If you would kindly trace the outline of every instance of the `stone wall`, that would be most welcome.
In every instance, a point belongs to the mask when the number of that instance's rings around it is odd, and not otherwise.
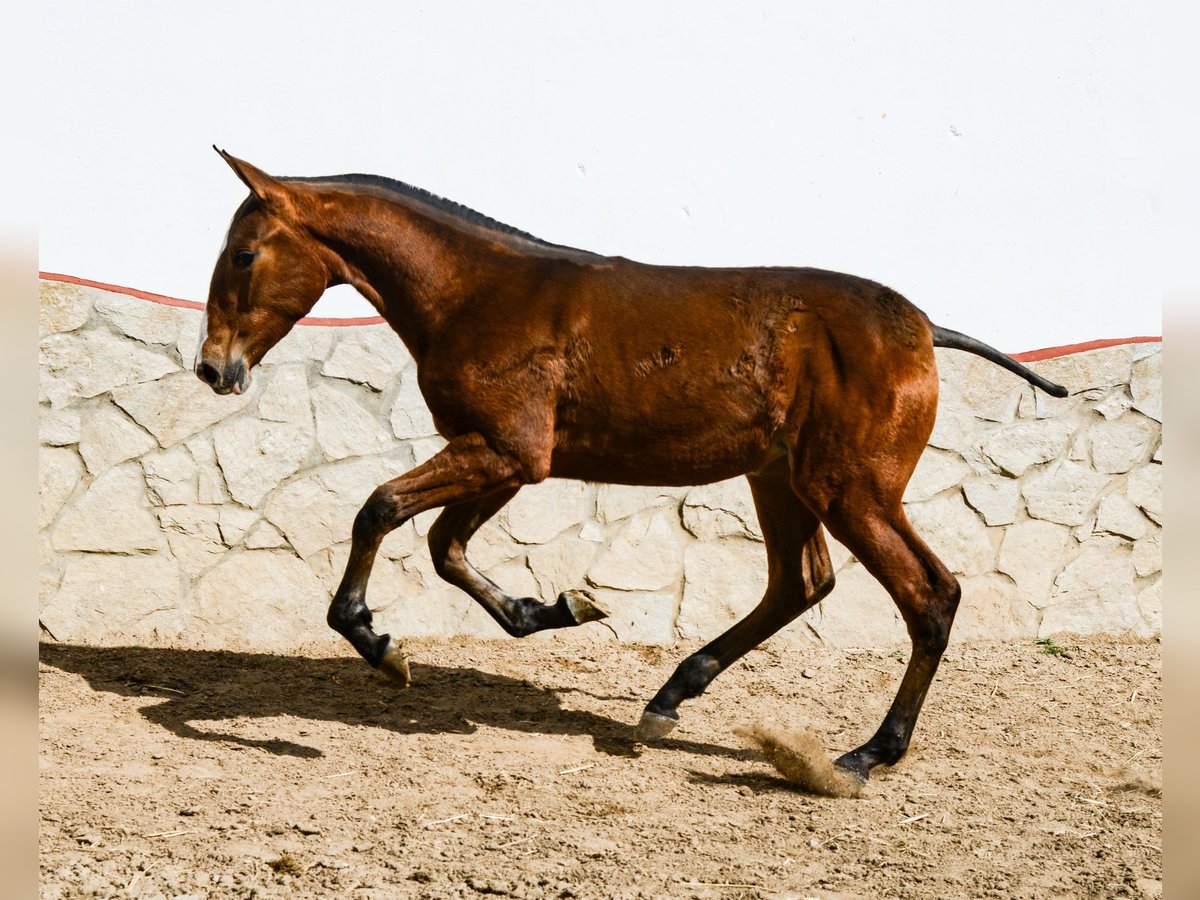
[[[191,373],[201,313],[89,287],[46,281],[41,290],[40,616],[44,629],[60,640],[286,647],[337,639],[324,625],[324,612],[346,560],[352,517],[374,487],[434,454],[442,445],[418,391],[412,361],[387,326],[299,326],[266,357],[247,396],[216,396]],[[1158,343],[1119,346],[1051,359],[1032,366],[1073,391],[1069,399],[1051,399],[995,366],[965,354],[939,350],[943,394],[936,428],[906,495],[907,514],[964,585],[955,638],[1033,638],[1063,631],[1150,635],[1161,629],[1161,352]],[[747,487],[740,480],[693,488],[638,488],[553,480],[525,489],[477,535],[469,548],[475,565],[511,592],[551,599],[562,589],[587,586],[615,611],[608,623],[585,626],[574,639],[661,642],[715,636],[759,601],[765,582],[765,556]],[[435,576],[425,543],[434,511],[401,527],[385,541],[368,592],[380,628],[398,635],[503,635],[470,599]],[[886,647],[906,643],[903,626],[887,596],[848,551],[831,544],[839,583],[830,597],[774,641]]]

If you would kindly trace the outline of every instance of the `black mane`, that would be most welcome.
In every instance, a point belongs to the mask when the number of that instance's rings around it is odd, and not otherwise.
[[[394,179],[382,176],[357,173],[330,176],[310,177],[285,177],[280,180],[307,183],[339,183],[380,189],[422,202],[472,224],[550,249],[594,256],[590,251],[546,241],[522,230],[501,222],[464,205],[440,196],[422,188]]]

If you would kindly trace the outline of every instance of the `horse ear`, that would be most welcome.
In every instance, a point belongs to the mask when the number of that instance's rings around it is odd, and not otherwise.
[[[213,149],[226,161],[241,181],[268,207],[279,212],[283,212],[291,208],[291,192],[287,185],[258,168],[229,154],[213,145]]]

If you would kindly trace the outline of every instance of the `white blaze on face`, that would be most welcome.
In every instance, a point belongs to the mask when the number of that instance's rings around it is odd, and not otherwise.
[[[194,364],[194,371],[198,371],[202,356],[203,348],[208,335],[208,322],[207,309],[205,309],[202,315],[199,338]]]
[[[201,322],[200,333],[194,364],[194,371],[198,370],[201,361],[203,348],[208,335],[208,324],[207,307],[203,313]],[[228,249],[229,237],[233,222],[232,218],[230,224],[227,228],[222,241],[218,256],[223,256]]]

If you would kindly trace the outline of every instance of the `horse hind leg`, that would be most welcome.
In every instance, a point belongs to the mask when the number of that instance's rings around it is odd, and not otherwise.
[[[905,621],[912,643],[912,653],[896,696],[878,730],[866,743],[836,759],[835,764],[865,781],[875,766],[896,764],[906,752],[923,703],[945,649],[962,591],[956,578],[917,535],[898,504],[893,514],[864,513],[834,514],[824,519],[831,532],[852,552],[891,595]]]
[[[722,671],[750,650],[762,643],[826,596],[834,586],[834,573],[819,521],[790,488],[787,460],[783,459],[747,476],[764,536],[768,560],[768,586],[758,606],[734,626],[680,664],[676,671],[648,704],[637,729],[637,739],[644,742],[661,739],[678,724],[678,705],[701,694]]]
[[[543,630],[575,626],[608,617],[609,613],[587,590],[562,591],[554,604],[546,604],[535,598],[511,596],[476,569],[465,556],[468,542],[478,529],[516,495],[519,488],[514,487],[445,507],[430,529],[428,540],[434,566],[440,577],[464,591],[480,604],[507,633],[515,637],[521,637]]]

